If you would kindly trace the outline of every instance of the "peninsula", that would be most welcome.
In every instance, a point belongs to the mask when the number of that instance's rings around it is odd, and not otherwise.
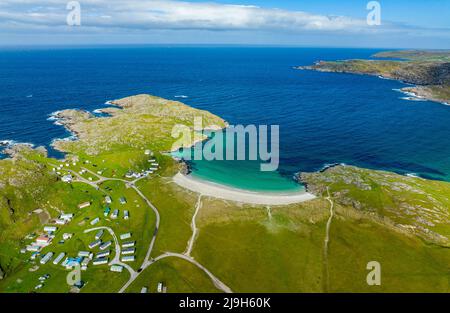
[[[332,61],[318,61],[313,65],[296,67],[296,69],[303,70],[314,70],[324,72],[347,73],[370,75],[380,76],[384,78],[397,80],[417,86],[403,88],[402,91],[413,94],[416,97],[447,104],[450,103],[450,51],[432,51],[406,50],[404,51],[392,51],[377,53],[373,57],[381,60],[364,60],[360,59]]]
[[[306,184],[307,192],[287,195],[258,194],[221,187],[181,175],[186,166],[166,154],[175,140],[169,133],[174,124],[181,123],[190,127],[193,116],[202,115],[209,125],[227,126],[223,119],[211,113],[195,109],[181,103],[147,95],[140,95],[113,101],[114,106],[102,110],[107,116],[99,117],[86,111],[68,110],[55,113],[54,117],[74,135],[68,140],[56,140],[53,146],[66,153],[63,160],[48,157],[46,148],[12,144],[5,149],[11,158],[0,160],[0,292],[81,292],[85,293],[164,292],[448,292],[448,266],[450,262],[449,183],[347,166],[336,166],[317,173],[303,173],[298,176]],[[382,286],[367,285],[367,265],[372,260],[382,265]],[[81,266],[81,278],[73,286],[66,283],[73,261]]]

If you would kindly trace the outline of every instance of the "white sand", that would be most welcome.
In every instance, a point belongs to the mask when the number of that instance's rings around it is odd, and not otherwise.
[[[197,193],[207,196],[228,200],[245,203],[264,205],[284,205],[303,202],[317,198],[314,195],[303,191],[302,192],[282,193],[270,193],[254,192],[237,189],[193,178],[192,176],[187,176],[179,173],[174,176],[173,181],[180,186]]]

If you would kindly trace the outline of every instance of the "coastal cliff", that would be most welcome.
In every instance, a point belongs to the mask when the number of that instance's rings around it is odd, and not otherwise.
[[[379,76],[384,78],[398,80],[407,83],[417,85],[416,87],[408,87],[401,90],[412,93],[417,97],[433,101],[444,103],[450,103],[450,52],[441,51],[437,52],[433,51],[394,51],[375,54],[373,57],[378,58],[394,58],[399,60],[358,60],[318,61],[313,65],[296,67],[296,69],[303,70],[312,70],[324,72],[347,73]]]

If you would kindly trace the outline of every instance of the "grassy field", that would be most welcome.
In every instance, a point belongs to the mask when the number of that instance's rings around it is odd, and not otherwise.
[[[148,292],[152,293],[157,292],[157,283],[162,282],[167,288],[167,293],[208,293],[219,292],[212,283],[208,276],[194,265],[182,259],[170,258],[161,260],[147,268],[127,290],[128,293],[139,293],[143,287],[148,287]]]
[[[196,221],[198,231],[191,256],[235,292],[448,292],[450,275],[450,211],[450,184],[348,166],[338,166],[319,173],[303,174],[301,178],[318,198],[312,201],[286,206],[253,206],[203,197]],[[136,241],[136,261],[128,264],[137,271],[143,262],[155,230],[156,214],[123,176],[130,170],[139,172],[148,168],[148,158],[156,158],[161,167],[148,177],[137,181],[135,186],[157,207],[161,220],[151,257],[156,257],[166,252],[184,253],[192,235],[191,222],[199,195],[183,189],[173,183],[172,177],[183,167],[157,149],[151,157],[143,152],[152,147],[166,148],[173,138],[159,143],[159,136],[167,136],[168,127],[175,122],[190,120],[194,112],[179,104],[148,96],[134,97],[118,102],[123,110],[110,118],[103,118],[97,130],[92,117],[84,113],[72,112],[71,127],[84,131],[80,141],[68,143],[65,161],[47,158],[43,150],[16,145],[12,159],[0,160],[0,266],[7,276],[0,281],[0,292],[68,292],[70,288],[66,283],[67,270],[50,262],[42,266],[38,259],[30,261],[30,254],[19,251],[34,240],[25,238],[32,233],[36,237],[62,213],[74,213],[74,219],[67,225],[59,226],[52,244],[41,252],[65,253],[73,258],[81,251],[99,252],[88,247],[96,232],[84,233],[88,229],[101,226],[111,228],[116,235],[131,232],[131,240]],[[144,285],[154,293],[158,282],[163,282],[170,292],[217,292],[209,277],[199,268],[185,260],[171,257],[159,260],[145,269],[126,291],[139,292]],[[117,292],[129,278],[128,270],[120,274],[110,271],[107,265],[91,265],[82,274],[82,279],[86,284],[80,292]],[[382,286],[367,286],[368,261],[379,261],[382,271]],[[105,195],[112,197],[111,210],[119,209],[119,218],[104,217]],[[61,181],[61,175],[79,173],[86,169],[90,171],[80,174],[87,181],[67,183]],[[119,127],[135,115],[136,121],[153,123],[150,128],[135,126]],[[50,274],[42,289],[35,290],[39,276]],[[140,132],[154,131],[158,128],[161,132],[141,139]],[[325,250],[326,226],[330,221],[328,250]],[[224,122],[202,111],[202,115],[211,121]],[[62,242],[63,233],[73,233],[72,239]],[[134,137],[117,138],[123,132],[132,132]],[[176,109],[183,109],[185,114],[175,120]],[[79,210],[78,204],[88,201],[92,205]],[[115,179],[101,182],[96,174]],[[106,231],[102,241],[114,240]],[[330,204],[332,200],[334,217],[330,219]],[[129,211],[129,220],[122,218],[125,210]],[[112,244],[110,259],[117,252]],[[118,203],[121,196],[126,198],[126,204]],[[90,223],[97,217],[99,221],[94,227]],[[62,164],[64,169],[52,170]]]

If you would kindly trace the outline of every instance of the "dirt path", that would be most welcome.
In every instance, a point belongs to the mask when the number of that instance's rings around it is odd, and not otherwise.
[[[189,256],[190,256],[198,231],[197,227],[196,226],[196,217],[202,205],[201,200],[202,195],[199,195],[195,209],[194,215],[193,215],[191,223],[192,235],[188,242],[187,248],[184,254],[184,255]]]
[[[328,256],[328,250],[330,234],[330,228],[334,214],[334,203],[331,198],[329,191],[329,187],[327,187],[327,195],[326,199],[329,201],[330,205],[330,215],[327,222],[326,227],[326,232],[324,242],[324,264],[325,282],[324,286],[325,292],[328,292],[329,288],[329,277]]]

